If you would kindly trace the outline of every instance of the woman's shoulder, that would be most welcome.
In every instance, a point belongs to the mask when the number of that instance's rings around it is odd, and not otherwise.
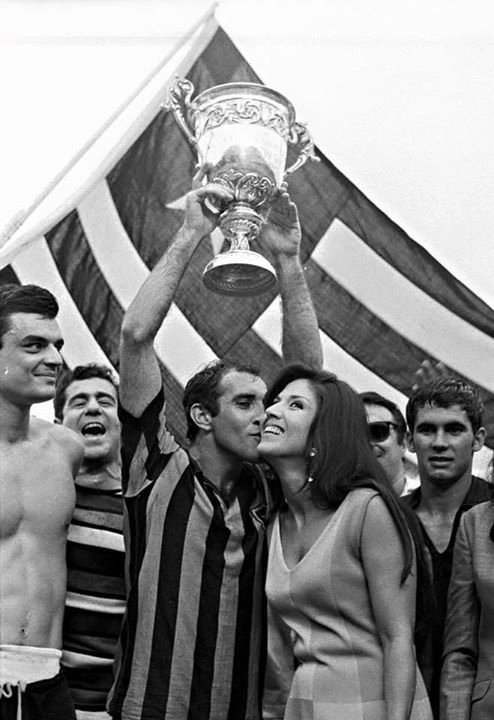
[[[348,514],[356,520],[358,518],[362,521],[372,507],[372,511],[380,513],[382,510],[386,511],[386,507],[383,498],[377,489],[365,486],[352,489],[347,495],[343,503],[346,509],[346,514]]]
[[[363,486],[352,489],[348,494],[346,498],[348,504],[357,505],[366,505],[374,498],[380,498],[381,496],[378,490],[372,487]]]

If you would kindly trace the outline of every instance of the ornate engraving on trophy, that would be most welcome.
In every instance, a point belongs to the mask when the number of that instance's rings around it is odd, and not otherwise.
[[[192,101],[193,87],[189,80],[178,79],[169,91],[169,106],[182,129],[197,152],[199,165],[208,164],[208,181],[224,185],[230,189],[234,197],[227,206],[215,207],[220,213],[219,228],[229,243],[231,249],[218,255],[205,267],[202,280],[209,289],[222,294],[243,296],[260,294],[276,286],[276,272],[264,256],[250,249],[250,243],[258,241],[261,228],[277,190],[288,174],[295,172],[308,158],[317,159],[309,132],[304,124],[295,121],[295,113],[292,105],[283,95],[265,86],[253,83],[232,83],[213,87],[203,92]],[[289,144],[298,145],[299,157],[290,168],[286,169],[287,148]]]

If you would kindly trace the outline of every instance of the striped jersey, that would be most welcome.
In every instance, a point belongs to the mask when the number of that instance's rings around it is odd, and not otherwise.
[[[113,681],[113,663],[125,607],[125,571],[123,529],[123,500],[121,491],[99,490],[76,485],[76,506],[69,530],[67,546],[67,594],[63,630],[63,652],[62,661],[76,709],[99,711],[105,709],[107,697]]]
[[[263,675],[265,648],[265,611],[264,588],[266,557],[265,525],[271,509],[265,476],[257,466],[245,466],[238,496],[229,505],[220,491],[204,476],[195,462],[166,429],[164,395],[162,389],[138,420],[121,410],[122,433],[123,485],[125,490],[128,603],[120,640],[115,683],[110,695],[109,712],[113,717],[128,720],[257,720],[260,716],[260,679]]]

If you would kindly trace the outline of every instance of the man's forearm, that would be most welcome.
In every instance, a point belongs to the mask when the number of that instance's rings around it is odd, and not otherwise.
[[[322,368],[323,358],[318,322],[313,303],[308,288],[304,271],[299,258],[294,255],[289,256],[280,256],[275,259],[276,269],[279,281],[282,301],[283,325],[282,351],[285,362],[301,362],[315,368]]]
[[[165,254],[159,261],[140,289],[127,311],[122,328],[123,336],[137,344],[153,341],[171,306],[178,286],[188,264],[201,238],[197,231],[189,228],[185,224],[179,230],[173,243]]]

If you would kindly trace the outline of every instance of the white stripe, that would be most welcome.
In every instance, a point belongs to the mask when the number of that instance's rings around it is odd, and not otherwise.
[[[71,524],[69,528],[68,539],[75,543],[96,547],[100,547],[117,551],[124,552],[124,548],[123,537],[120,533],[96,528],[92,528],[81,525]]]
[[[144,281],[149,276],[149,271],[130,240],[121,223],[106,182],[97,185],[79,207],[79,215],[89,244],[102,273],[122,307],[126,309]],[[184,385],[200,366],[216,358],[211,348],[195,330],[175,304],[171,308],[156,337],[155,346],[159,358],[180,384]]]
[[[77,207],[78,215],[94,257],[104,277],[122,308],[126,310],[135,296],[138,290],[150,273],[128,236],[117,212],[106,181],[98,182],[88,195]]]
[[[99,597],[81,594],[71,591],[67,591],[66,600],[66,606],[88,611],[112,614],[123,614],[125,607],[125,600],[121,599],[115,599],[104,597]]]
[[[51,253],[44,238],[40,237],[19,253],[12,263],[13,268],[21,283],[35,283],[48,289],[56,296],[60,309],[57,319],[64,339],[62,354],[68,366],[73,367],[78,364],[94,362],[111,366],[110,362],[99,346],[86,324],[65,285],[59,273]]]
[[[75,652],[64,649],[62,653],[62,662],[65,667],[75,668],[88,667],[92,666],[95,668],[99,668],[103,666],[110,666],[114,663],[113,658],[102,658]]]
[[[335,220],[319,243],[312,258],[332,277],[373,313],[410,341],[424,350],[424,356],[431,355],[441,360],[453,369],[470,378],[476,383],[494,392],[494,377],[492,361],[494,354],[494,341],[474,326],[463,320],[410,282],[400,273],[375,253],[354,233],[339,220]]]
[[[324,368],[334,373],[341,379],[347,382],[358,392],[362,392],[370,390],[377,392],[395,403],[403,411],[407,401],[407,397],[376,375],[346,352],[323,332],[321,331],[321,340],[323,351],[323,364]],[[281,338],[282,332],[281,303],[277,297],[257,320],[252,328],[259,336],[265,342],[279,355],[281,355]]]

